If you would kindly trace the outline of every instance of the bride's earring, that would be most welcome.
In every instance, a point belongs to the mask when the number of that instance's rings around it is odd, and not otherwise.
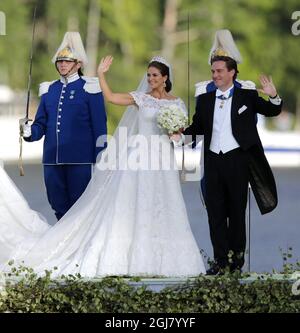
[[[164,89],[166,86],[166,81],[164,81]]]

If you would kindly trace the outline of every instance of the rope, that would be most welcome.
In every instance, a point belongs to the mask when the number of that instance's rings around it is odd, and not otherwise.
[[[19,140],[20,149],[19,154],[18,165],[20,173],[20,176],[24,176],[25,175],[23,165],[22,153],[23,151],[23,144],[22,135],[20,131]]]
[[[184,145],[182,145],[182,166],[181,177],[181,181],[184,182],[186,181],[185,176],[186,176],[185,163]]]

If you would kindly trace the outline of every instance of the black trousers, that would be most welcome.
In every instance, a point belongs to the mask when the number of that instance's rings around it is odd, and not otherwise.
[[[206,201],[210,231],[210,235],[214,252],[214,260],[222,267],[230,265],[233,269],[242,267],[244,263],[244,255],[246,243],[246,239],[245,216],[247,203],[248,183],[249,177],[247,152],[238,148],[223,154],[216,154],[210,151],[205,156],[205,174],[206,196]],[[229,260],[230,253],[234,254]]]

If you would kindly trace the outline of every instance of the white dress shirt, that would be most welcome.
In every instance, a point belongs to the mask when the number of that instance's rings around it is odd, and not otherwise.
[[[217,88],[216,97],[214,113],[213,126],[212,136],[210,146],[210,150],[218,154],[221,152],[225,153],[239,147],[238,143],[235,139],[232,133],[231,115],[232,97],[228,98],[233,85],[229,89],[223,92]],[[220,96],[222,95],[227,99],[223,100],[219,99],[218,96]]]
[[[280,97],[279,96],[278,94],[275,98],[273,98],[269,97],[269,101],[273,104],[276,105],[280,105],[282,101]]]

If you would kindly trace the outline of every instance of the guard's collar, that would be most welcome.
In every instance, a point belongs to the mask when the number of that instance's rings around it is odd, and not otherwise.
[[[70,75],[66,78],[62,76],[60,76],[60,80],[63,84],[67,84],[75,81],[79,79],[80,77],[76,71],[75,73],[74,73],[71,75]]]

